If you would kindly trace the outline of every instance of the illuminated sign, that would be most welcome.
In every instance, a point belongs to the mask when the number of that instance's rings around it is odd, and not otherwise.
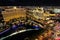
[[[54,9],[53,12],[58,13],[60,13],[60,9]]]

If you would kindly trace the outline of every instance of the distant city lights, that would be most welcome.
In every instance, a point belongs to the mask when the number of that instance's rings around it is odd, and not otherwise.
[[[58,13],[60,13],[60,9],[54,9],[53,12]]]

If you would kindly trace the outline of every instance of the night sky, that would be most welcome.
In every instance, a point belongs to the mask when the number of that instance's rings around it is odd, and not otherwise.
[[[51,5],[55,6],[58,5],[56,6],[60,6],[60,1],[58,0],[0,0],[0,5],[23,5],[21,6],[26,5],[30,6],[28,5],[33,6],[53,6]]]

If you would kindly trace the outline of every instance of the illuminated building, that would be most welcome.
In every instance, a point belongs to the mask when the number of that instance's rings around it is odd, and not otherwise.
[[[4,10],[6,11],[2,11],[2,14],[5,21],[9,21],[10,19],[22,17],[26,17],[26,10],[24,8],[20,8],[12,7],[14,8],[6,9]]]

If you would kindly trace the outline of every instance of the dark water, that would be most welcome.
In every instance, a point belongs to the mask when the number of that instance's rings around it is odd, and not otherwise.
[[[30,40],[34,40],[37,36],[38,35],[42,33],[43,33],[44,30],[42,29],[40,30],[33,30],[20,33],[17,34],[6,38],[3,40],[26,40],[24,39],[28,40],[29,39]],[[26,39],[27,37],[28,39]]]

